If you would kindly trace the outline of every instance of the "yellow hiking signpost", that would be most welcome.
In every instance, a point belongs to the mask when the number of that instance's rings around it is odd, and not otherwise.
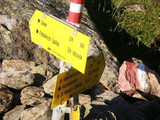
[[[77,32],[77,28],[70,24],[59,19],[54,16],[48,15],[40,11],[36,10],[31,19],[29,23],[31,36],[32,41],[40,47],[41,47],[47,51],[60,59],[63,65],[62,66],[60,62],[60,74],[57,75],[56,85],[55,86],[51,109],[53,109],[52,118],[52,120],[63,120],[65,115],[65,113],[69,113],[72,120],[79,120],[80,118],[80,108],[76,102],[78,102],[75,97],[74,96],[76,96],[82,92],[90,88],[94,85],[98,83],[103,72],[105,65],[104,57],[103,53],[102,53],[95,57],[96,56],[89,57],[87,60],[88,53],[88,49],[90,41],[90,37],[87,36],[78,31]],[[71,104],[72,102],[69,98],[74,97],[73,104],[74,105],[68,104],[68,102],[68,100]],[[63,67],[65,61],[65,63],[70,63],[67,68]],[[69,71],[64,71],[67,69]],[[70,67],[72,66],[73,68]],[[68,108],[67,105],[69,106]]]
[[[104,55],[102,54],[99,55],[99,56],[88,59],[87,61],[85,74],[83,74],[78,71],[74,69],[70,69],[70,70],[57,75],[57,78],[54,92],[52,104],[52,109],[57,106],[64,103],[67,100],[72,97],[77,95],[86,90],[90,88],[94,85],[98,83],[104,69],[105,65],[104,59]]]
[[[73,67],[82,73],[86,72],[85,71],[87,57],[88,53],[88,49],[90,41],[90,37],[87,36],[77,31],[76,32],[74,28],[67,25],[66,24],[68,23],[63,22],[57,18],[49,16],[44,13],[40,11],[36,10],[29,23],[30,26],[31,36],[32,41],[38,45],[43,48],[50,53],[54,55],[60,59],[67,63],[70,62],[72,66]]]

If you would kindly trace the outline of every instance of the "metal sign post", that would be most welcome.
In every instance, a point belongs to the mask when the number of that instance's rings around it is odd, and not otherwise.
[[[81,26],[80,25],[82,14],[82,9],[84,4],[84,0],[71,0],[70,8],[69,11],[69,15],[67,21],[68,22],[72,24],[77,27]],[[71,117],[71,112],[72,110],[75,111],[79,109],[74,109],[75,107],[77,108],[79,107],[75,106],[75,105],[79,104],[78,95],[77,95],[75,96],[74,97],[72,103],[74,105],[70,105],[70,109],[68,106],[67,108],[67,103],[71,103],[69,99],[68,102],[62,105],[60,105],[53,109],[52,116],[52,120],[64,120],[65,114],[66,113],[68,113],[70,116],[69,115],[70,119],[71,120],[72,116]],[[71,64],[68,64],[66,69],[64,66],[64,63],[61,59],[60,66],[60,73],[61,73],[65,71],[69,71],[70,67],[71,69]],[[74,32],[72,33],[76,35],[76,31],[72,31]]]
[[[65,116],[66,113],[70,114],[71,110],[70,107],[67,107],[67,103],[65,103],[56,107],[52,110],[52,120],[64,120]],[[71,67],[71,66],[69,63],[66,67],[65,64],[61,59],[60,64],[60,72],[58,73],[62,73],[69,70]]]
[[[85,0],[71,0],[70,9],[69,8],[68,22],[78,27],[80,26],[81,19],[82,15],[82,12]]]

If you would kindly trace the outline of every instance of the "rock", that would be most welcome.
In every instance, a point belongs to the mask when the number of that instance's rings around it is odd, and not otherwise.
[[[2,59],[0,59],[0,74],[2,71]]]
[[[45,93],[49,94],[49,95],[53,96],[55,86],[56,82],[56,80],[57,76],[55,76],[53,77],[44,84],[43,86]]]
[[[89,92],[91,96],[91,102],[92,104],[101,105],[107,105],[104,103],[104,99],[101,97],[97,97],[97,95],[103,94],[105,91],[105,87],[103,85],[99,84],[98,84],[94,86],[89,90]]]
[[[118,96],[119,96],[119,95],[109,90],[106,90],[104,86],[100,84],[95,85],[92,89],[91,87],[91,91],[92,99],[102,98],[104,100],[110,100]]]
[[[40,64],[40,65],[34,68],[31,72],[31,73],[38,74],[38,73],[49,78],[53,77],[54,75],[58,73],[58,69],[54,66],[51,66],[47,64]]]
[[[17,106],[8,112],[4,114],[3,119],[4,120],[20,120],[22,110],[23,112],[26,106],[27,105],[17,105]]]
[[[127,61],[130,62],[136,63],[145,64],[142,60],[138,59],[133,57],[133,58],[128,59]]]
[[[118,120],[128,120],[126,119],[133,120],[145,120],[145,116],[144,116],[143,112],[139,111],[141,110],[136,109],[136,107],[128,102],[123,98],[121,96],[117,96],[119,97],[116,97],[110,101],[108,101],[108,106],[109,104],[110,109],[115,115]]]
[[[25,88],[21,91],[21,96],[20,100],[21,98],[21,103],[24,104],[33,106],[39,104],[44,103],[42,102],[49,101],[47,100],[49,99],[44,97],[45,94],[43,89],[41,88],[39,88],[34,86],[30,86]]]
[[[53,0],[49,2],[41,2],[45,0],[35,0],[37,1],[29,0],[26,1],[22,0],[14,0],[10,1],[0,1],[0,10],[1,12],[0,17],[0,21],[5,21],[7,18],[7,21],[17,21],[16,22],[10,22],[11,24],[12,25],[8,25],[8,23],[4,22],[0,22],[0,32],[2,36],[1,40],[0,41],[0,58],[7,59],[20,59],[26,61],[30,61],[35,60],[33,61],[37,64],[43,64],[41,63],[51,64],[55,65],[58,68],[59,59],[55,57],[46,51],[37,47],[38,46],[31,42],[31,36],[29,31],[29,27],[28,23],[34,12],[37,9],[43,12],[48,13],[61,19],[65,21],[67,18],[69,10],[69,6],[68,2],[59,1],[59,2]],[[84,6],[83,13],[81,24],[81,29],[78,30],[87,36],[91,37],[89,49],[88,54],[88,56],[93,55],[97,55],[102,52],[104,53],[105,57],[106,69],[103,74],[104,74],[103,80],[104,84],[108,85],[112,89],[116,91],[117,89],[118,88],[113,88],[112,83],[114,87],[116,83],[117,84],[118,73],[119,67],[119,63],[115,56],[112,53],[105,44],[103,38],[100,33],[96,28],[94,24],[91,20],[85,7]],[[111,78],[112,78],[112,82],[108,83],[110,79]],[[11,26],[13,27],[8,27]]]
[[[36,78],[35,81],[36,86],[40,86],[45,83],[48,79],[50,79],[57,74],[58,74],[58,70],[55,66],[51,65],[53,66],[46,64],[40,64],[40,65],[34,68],[31,72],[34,73]]]
[[[82,106],[81,109],[81,116],[83,120],[94,120],[92,119],[98,120],[102,119],[103,120],[117,120],[116,117],[113,112],[112,113],[107,105],[98,105],[90,104],[86,104]]]
[[[79,103],[82,105],[86,104],[90,104],[91,102],[91,96],[90,95],[80,94],[78,95],[79,101]]]
[[[139,110],[136,109],[136,107],[128,102],[122,97],[118,94],[114,93],[113,91],[107,90],[100,84],[98,84],[92,88],[90,92],[91,92],[92,100],[92,105],[91,103],[89,108],[85,107],[86,110],[84,111],[89,111],[88,114],[86,112],[85,115],[84,114],[86,120],[91,118],[93,119],[97,118],[96,119],[100,118],[103,119],[110,119],[117,120],[115,119],[122,120],[130,119],[135,120],[140,120],[144,118],[143,113]],[[94,111],[97,111],[97,113],[94,113]],[[84,109],[83,106],[82,109]]]
[[[30,71],[35,67],[35,63],[31,61],[32,62],[27,62],[20,60],[3,60],[2,65],[2,67],[3,71],[7,72],[22,71]]]
[[[106,103],[104,102],[112,100],[114,98],[119,96],[119,95],[109,90],[106,90],[104,86],[100,84],[98,84],[96,85],[92,88],[91,87],[90,93],[91,91],[92,100],[92,104],[101,105],[106,105]]]
[[[17,26],[16,25],[16,23],[15,19],[11,18],[6,17],[8,16],[3,15],[1,17],[3,18],[0,19],[0,23],[3,24],[1,25],[5,27],[6,25],[6,28],[9,28],[7,29],[11,31],[13,27]]]
[[[145,120],[145,116],[143,112],[133,105],[128,102],[122,97],[120,95],[116,94],[111,91],[105,91],[107,92],[103,93],[103,96],[106,96],[105,100],[105,104],[88,104],[82,105],[81,109],[81,113],[82,117],[84,120],[93,119],[114,120],[128,120],[126,119],[133,120]]]
[[[155,100],[150,100],[152,101],[140,101],[137,103],[138,102],[134,103],[134,104],[136,108],[142,112],[143,112],[143,113],[145,116],[146,120],[155,120],[156,119],[159,114],[160,116],[160,103],[159,102]]]
[[[4,72],[0,73],[0,83],[7,86],[8,87],[19,90],[25,87],[33,84],[34,82],[34,75],[27,71],[17,71],[13,72]]]
[[[107,89],[112,91],[116,93],[120,93],[120,89],[117,83],[118,83],[118,76],[117,78],[118,75],[116,70],[115,74],[116,73],[115,75],[112,70],[108,67],[106,66],[102,75],[101,80],[100,78],[100,83],[106,87]]]
[[[11,90],[8,89],[4,86],[0,84],[0,114],[5,112],[9,110],[13,101],[12,102],[13,98],[13,94],[9,91]]]
[[[105,90],[102,94],[96,95],[96,98],[100,98],[104,100],[104,101],[108,100],[106,101],[110,101],[115,98],[119,96],[119,94],[117,94],[111,91],[107,90]]]
[[[150,69],[146,66],[142,64],[138,63],[134,63],[128,62],[125,61],[122,65],[120,69],[119,78],[119,79],[118,83],[122,91],[122,92],[126,93],[126,94],[137,98],[148,97],[153,99],[158,98],[160,97],[160,88],[159,81],[160,83],[160,78],[154,71]]]
[[[141,12],[145,12],[145,7],[143,5],[137,4],[133,4],[135,5],[130,5],[124,6],[126,12],[127,10],[129,12],[130,11]]]
[[[21,113],[21,120],[51,120],[52,111],[51,108],[51,101],[46,101],[48,102],[45,102],[41,104],[35,106],[31,108],[29,108],[25,110]]]

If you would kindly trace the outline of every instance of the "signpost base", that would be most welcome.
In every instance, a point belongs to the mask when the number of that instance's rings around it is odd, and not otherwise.
[[[52,114],[52,120],[64,120],[65,118],[65,114],[68,113],[69,115],[69,120],[72,120],[73,116],[75,118],[75,115],[78,119],[75,120],[79,120],[79,118],[78,116],[73,114],[77,114],[77,111],[79,115],[79,109],[73,109],[76,108],[74,107],[79,108],[77,105],[79,104],[78,95],[76,96],[72,99],[69,100],[63,104],[58,106],[53,109]],[[71,63],[67,63],[67,66],[65,62],[64,64],[64,61],[61,60],[60,63],[60,69],[59,73],[61,73],[65,71],[69,71],[69,70],[71,67]]]
[[[65,112],[66,113],[70,114],[71,110],[70,107],[66,107],[64,103],[63,105],[60,105],[53,109],[52,114],[52,120],[64,120],[65,116]]]

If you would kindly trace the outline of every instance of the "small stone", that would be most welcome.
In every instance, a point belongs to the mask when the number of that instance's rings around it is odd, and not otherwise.
[[[95,96],[98,98],[103,98],[104,102],[106,100],[110,101],[115,98],[119,96],[119,94],[117,94],[111,91],[107,90],[104,91],[104,92],[98,95]]]
[[[105,89],[106,90],[104,86],[100,84],[96,84],[95,86],[91,88],[91,94],[94,96],[104,93]]]
[[[57,76],[55,76],[53,77],[44,84],[43,86],[45,93],[49,94],[49,95],[53,96],[55,86],[56,82],[56,80]]]
[[[35,74],[35,82],[36,86],[42,86],[46,81],[50,79],[57,74],[58,74],[58,70],[55,66],[51,66],[47,64],[42,64],[34,68],[31,72],[31,73]]]
[[[52,113],[51,106],[51,100],[50,100],[48,101],[47,101],[41,104],[35,106],[31,108],[29,108],[25,110],[21,113],[21,120],[51,120]]]
[[[7,86],[8,87],[19,90],[25,87],[33,84],[34,82],[34,75],[27,71],[17,71],[13,72],[4,72],[0,73],[0,83]]]
[[[136,63],[145,64],[142,60],[138,59],[133,57],[133,58],[128,59],[127,61],[130,62]]]
[[[48,100],[49,99],[44,97],[45,94],[43,89],[41,88],[39,88],[34,86],[30,86],[25,88],[21,91],[21,96],[20,100],[21,98],[21,103],[24,104],[31,105],[32,106],[43,103],[44,102]]]
[[[32,73],[37,74],[38,73],[42,75],[47,77],[49,79],[54,76],[54,75],[58,73],[58,71],[56,67],[48,65],[49,64],[42,64],[34,68],[31,72]]]
[[[96,100],[92,100],[92,102],[91,103],[95,105],[106,105],[106,104],[102,98],[96,98]]]
[[[12,102],[13,98],[13,94],[8,90],[10,89],[8,89],[4,86],[0,84],[0,113],[4,113],[5,112],[9,109],[10,109],[10,107],[13,101]]]
[[[21,114],[21,112],[25,109],[26,105],[17,105],[17,106],[8,112],[6,113],[5,114],[3,118],[3,120],[20,120]]]
[[[32,62],[27,62],[20,60],[4,60],[2,63],[2,67],[3,71],[7,72],[22,71],[30,71],[35,67],[35,63],[31,61]]]
[[[141,12],[145,12],[145,9],[143,5],[139,4],[136,4],[132,5],[128,5],[124,7],[126,11],[130,11]]]
[[[118,79],[117,81],[118,77],[119,76],[115,75],[119,73],[116,71],[118,73],[116,73],[106,66],[102,75],[101,80],[100,78],[100,83],[104,85],[107,89],[112,91],[116,93],[120,93],[120,89],[118,85]]]
[[[82,111],[81,109],[82,112],[81,115],[83,119],[84,120],[96,120],[94,119],[99,120],[116,120],[116,118],[113,112],[112,113],[107,105],[98,105],[90,104],[86,104],[81,107]]]
[[[104,86],[100,84],[98,84],[93,88],[92,89],[92,95],[93,101],[92,99],[92,104],[101,105],[106,105],[105,101],[110,101],[115,98],[119,96],[119,95],[109,90],[106,90]]]
[[[78,95],[79,99],[79,103],[82,104],[80,105],[87,104],[91,103],[91,96],[90,95],[80,94]]]

